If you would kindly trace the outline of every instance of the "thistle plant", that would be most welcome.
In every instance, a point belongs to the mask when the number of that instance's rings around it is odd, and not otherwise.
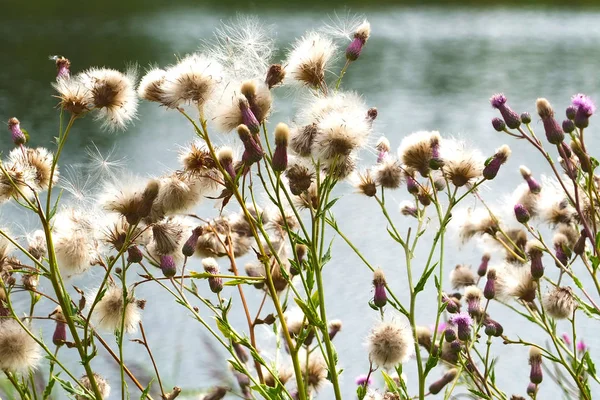
[[[30,400],[65,395],[81,400],[136,396],[169,400],[191,393],[187,387],[167,387],[145,331],[144,314],[154,307],[182,308],[228,356],[221,365],[236,385],[211,387],[199,398],[302,399],[322,398],[325,388],[338,400],[349,387],[361,399],[449,398],[462,392],[483,399],[535,398],[543,385],[560,388],[567,397],[592,399],[592,385],[599,382],[589,348],[577,337],[576,315],[593,321],[600,315],[597,271],[599,264],[600,182],[594,172],[599,163],[588,151],[584,136],[596,108],[588,95],[575,94],[561,125],[548,99],[537,99],[536,107],[545,135],[535,135],[530,114],[513,112],[505,95],[495,94],[490,103],[501,115],[493,119],[489,134],[505,134],[508,143],[497,149],[473,149],[469,143],[435,131],[419,131],[403,137],[396,153],[389,138],[376,136],[378,110],[359,94],[342,88],[343,78],[352,65],[368,55],[369,23],[365,20],[305,33],[291,46],[286,59],[278,61],[271,33],[252,17],[225,24],[197,51],[166,66],[147,69],[139,81],[136,67],[123,72],[106,68],[72,71],[77,62],[57,56],[56,94],[61,119],[55,150],[29,147],[25,115],[9,119],[8,128],[14,147],[0,164],[0,200],[18,205],[18,216],[35,215],[39,227],[24,238],[0,228],[0,366],[6,395]],[[113,172],[98,150],[91,153],[102,162],[91,198],[84,205],[62,179],[61,153],[80,119],[95,117],[104,129],[122,131],[135,119],[139,100],[151,102],[181,117],[188,125],[190,142],[179,150],[179,169],[146,179]],[[332,267],[331,237],[341,240],[372,275],[372,327],[366,338],[355,338],[327,306],[323,269]],[[362,254],[359,238],[341,228],[335,205],[346,197],[363,195],[380,212],[380,229],[392,239],[396,265],[375,266]],[[515,138],[546,161],[553,175],[538,177],[526,165],[519,168],[523,180],[503,202],[488,200],[482,188],[506,170]],[[506,349],[520,353],[530,382],[523,387],[500,387],[496,362]],[[344,377],[344,355],[336,352],[336,339],[342,335],[366,344],[360,377]],[[449,234],[481,250],[480,266],[448,265]],[[150,382],[142,380],[128,364],[122,345],[129,340],[140,345],[155,375]],[[270,112],[289,87],[298,98],[296,113],[285,120],[272,121]],[[537,330],[515,334],[493,311],[501,307]],[[93,371],[100,353],[109,355],[121,379],[111,382]],[[140,285],[155,287],[173,298],[168,305],[137,297]],[[35,324],[40,319],[53,320],[52,343],[46,342]],[[385,275],[394,268],[404,273],[409,293],[399,293],[399,284]],[[81,290],[72,282],[94,271],[94,288]],[[211,216],[195,213],[201,201],[216,203]],[[268,348],[257,339],[261,326],[273,331]],[[233,310],[243,312],[245,323],[237,326],[231,317]],[[422,310],[432,309],[436,319],[421,321]],[[51,305],[51,315],[42,315],[39,304]],[[78,359],[78,369],[69,368],[63,360]],[[424,265],[415,265],[415,254],[425,254]],[[565,320],[570,332],[559,331],[559,321]],[[397,210],[392,195],[405,197]],[[28,295],[28,308],[15,301]],[[407,377],[405,367],[416,371]]]

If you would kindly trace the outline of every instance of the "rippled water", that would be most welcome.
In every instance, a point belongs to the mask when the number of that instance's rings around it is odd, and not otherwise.
[[[519,183],[518,165],[526,164],[537,173],[546,172],[541,157],[523,145],[493,131],[489,122],[494,113],[487,100],[492,93],[505,91],[514,109],[534,113],[535,98],[545,96],[561,111],[575,92],[585,92],[598,100],[600,13],[503,9],[388,8],[366,12],[374,32],[359,62],[351,67],[345,79],[346,88],[361,92],[369,104],[378,107],[377,132],[387,135],[395,148],[404,136],[416,130],[435,130],[464,138],[490,156],[499,145],[509,143],[514,153],[500,176],[483,194],[491,200],[499,199]],[[93,65],[122,68],[128,63],[167,65],[177,56],[196,50],[199,39],[208,37],[221,20],[231,17],[233,12],[198,7],[140,8],[121,13],[97,6],[89,13],[63,7],[51,16],[15,5],[0,17],[0,35],[4,56],[0,76],[0,121],[17,115],[32,135],[32,145],[47,145],[57,133],[57,115],[50,85],[55,73],[47,55],[60,54],[70,57],[75,70]],[[155,286],[142,287],[138,296],[149,299],[144,321],[167,388],[177,385],[189,391],[204,388],[228,378],[222,352],[211,338]],[[63,163],[81,163],[86,159],[84,148],[93,141],[103,153],[114,149],[116,157],[128,156],[128,168],[144,177],[177,167],[177,149],[192,139],[193,133],[179,115],[158,108],[153,104],[141,104],[139,121],[127,132],[114,135],[100,131],[96,124],[84,120],[72,133],[64,153]],[[343,372],[344,397],[354,398],[354,376],[367,372],[368,364],[363,341],[376,316],[367,304],[371,296],[371,274],[339,238],[334,241],[332,262],[325,268],[326,298],[330,317],[344,320],[344,330],[335,340]],[[343,198],[334,206],[341,228],[363,248],[366,259],[385,269],[389,282],[401,299],[408,300],[404,256],[385,233],[386,225],[374,202],[352,194],[349,187],[342,185]],[[276,25],[277,39],[283,49],[305,30],[318,27],[326,12],[305,10],[286,11],[255,8],[265,22]],[[527,349],[497,345],[499,387],[523,395],[528,382]],[[495,303],[489,312],[505,326],[508,335],[534,339],[540,335]],[[477,264],[482,253],[473,246],[463,246],[451,238],[446,245],[446,267],[461,263]],[[435,315],[434,292],[422,292],[417,324],[432,325]],[[297,96],[279,90],[277,110],[270,122],[288,121]],[[127,343],[126,355],[142,376],[151,371],[147,356],[137,344]],[[116,383],[118,371],[103,352],[93,366]],[[595,354],[600,344],[592,324],[581,321],[580,333]],[[17,215],[14,207],[4,205],[2,217],[31,230],[34,221]],[[414,264],[418,271],[425,262],[427,247],[419,247]],[[218,212],[207,202],[196,211],[208,218]],[[232,311],[241,330],[246,326],[238,303]],[[271,339],[268,330],[260,330],[259,342],[267,349]],[[552,392],[550,383],[543,382],[540,398],[548,398]],[[251,310],[257,308],[260,294],[249,292]],[[597,148],[599,142],[591,128],[588,147]],[[73,282],[84,287],[94,287],[94,279]],[[0,148],[6,152],[12,147],[6,134]],[[392,204],[399,203],[405,196],[403,191],[394,194]],[[408,382],[413,382],[417,372],[407,367]],[[332,398],[329,388],[324,388],[318,398]],[[391,210],[400,227],[408,222]],[[366,153],[363,162],[373,162],[373,155]],[[541,130],[541,124],[534,118],[533,126]],[[432,234],[425,234],[424,242],[430,241]]]

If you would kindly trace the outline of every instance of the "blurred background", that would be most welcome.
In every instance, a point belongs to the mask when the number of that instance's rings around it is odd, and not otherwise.
[[[567,8],[564,1],[507,2],[445,1],[424,5],[420,2],[364,1],[245,2],[228,0],[162,2],[145,0],[82,2],[0,0],[0,42],[4,60],[0,69],[0,121],[16,116],[31,135],[31,145],[51,147],[58,130],[58,114],[51,84],[56,74],[51,55],[64,55],[71,60],[73,73],[94,65],[122,69],[135,62],[143,69],[153,63],[163,67],[198,48],[200,39],[210,38],[215,27],[239,13],[258,15],[264,23],[274,25],[280,50],[276,61],[283,58],[292,41],[308,30],[318,28],[335,15],[364,14],[372,24],[372,35],[359,60],[350,67],[343,86],[363,94],[368,104],[378,108],[377,134],[386,134],[395,149],[403,137],[417,130],[435,130],[467,140],[488,156],[506,142],[514,153],[499,176],[482,194],[492,202],[500,200],[522,181],[517,168],[524,163],[538,176],[548,172],[541,157],[527,146],[494,131],[489,120],[496,115],[487,101],[492,94],[504,91],[516,112],[529,111],[534,117],[533,128],[543,130],[535,111],[535,98],[547,96],[561,118],[572,94],[584,92],[597,101],[600,65],[600,10],[594,1],[570,2]],[[193,140],[193,132],[180,115],[143,102],[139,110],[139,120],[125,132],[114,134],[105,133],[91,119],[77,122],[62,157],[63,175],[85,194],[97,184],[76,169],[88,159],[86,149],[93,145],[104,155],[112,152],[114,160],[125,160],[127,169],[145,178],[177,167],[177,149]],[[234,385],[219,345],[156,285],[141,286],[137,295],[149,301],[142,317],[166,387],[182,386],[182,398],[198,398],[197,392],[216,384]],[[334,240],[332,261],[325,270],[328,317],[341,319],[344,325],[335,342],[343,370],[344,398],[355,399],[354,377],[369,370],[364,340],[377,315],[367,304],[372,295],[370,272],[339,238]],[[341,228],[357,242],[371,264],[381,266],[400,299],[408,299],[403,254],[386,235],[386,225],[374,202],[355,195],[349,185],[342,184],[338,194],[345,196],[334,207]],[[528,381],[527,349],[494,344],[498,355],[497,378],[500,388],[524,396]],[[508,335],[544,344],[548,340],[495,303],[490,315],[504,325]],[[458,263],[478,264],[482,252],[473,245],[462,246],[451,237],[446,247],[446,271]],[[36,227],[35,221],[10,204],[1,206],[2,224],[23,235]],[[277,100],[270,124],[292,119],[298,95],[283,88],[276,90]],[[139,344],[127,343],[125,354],[141,381],[153,376],[148,357]],[[422,292],[417,324],[428,326],[435,322],[435,292]],[[113,382],[113,396],[118,398],[118,369],[102,351],[94,362],[94,368]],[[579,317],[579,333],[596,356],[600,344],[595,323]],[[399,226],[407,226],[394,205],[407,197],[402,189],[391,196],[390,206]],[[232,313],[235,322],[243,332],[245,325],[235,291],[225,292],[236,300]],[[272,350],[273,332],[259,330],[261,347],[268,354]],[[540,398],[555,398],[559,394],[548,378],[541,386]],[[597,124],[593,117],[587,147],[598,149]],[[203,217],[214,217],[218,212],[208,200],[196,212]],[[87,289],[97,285],[98,273],[72,283]],[[410,392],[416,392],[414,367],[405,368]],[[428,247],[422,247],[414,262],[416,270],[422,269]],[[255,310],[262,295],[249,287],[250,308]],[[13,147],[6,130],[0,143],[4,155]],[[35,326],[49,339],[53,326],[42,323]],[[318,399],[332,399],[330,388],[324,387]],[[362,163],[373,164],[374,156],[366,152]],[[83,371],[74,359],[69,363],[78,374]],[[443,373],[441,369],[431,372],[432,381]],[[382,387],[384,382],[378,374],[375,386]],[[64,166],[73,165],[71,177]],[[132,397],[138,395],[130,383]],[[422,241],[430,242],[431,232]]]

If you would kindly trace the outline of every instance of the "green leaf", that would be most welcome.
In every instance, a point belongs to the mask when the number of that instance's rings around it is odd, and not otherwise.
[[[474,389],[468,389],[470,392],[483,399],[490,400],[492,400],[489,396],[485,394]]]
[[[363,400],[366,395],[367,391],[366,386],[364,385],[359,385],[357,388],[357,396],[359,400]]]
[[[315,311],[308,306],[305,302],[298,298],[293,298],[302,311],[307,318],[310,324],[321,329],[325,329],[326,328],[323,322],[319,318]]]
[[[415,294],[418,293],[423,290],[427,281],[437,266],[436,262],[430,269],[424,272],[416,286],[414,290]]]
[[[583,361],[587,362],[586,363],[588,373],[589,373],[593,376],[597,375],[596,374],[595,364],[594,364],[592,360],[589,352],[586,352],[583,358]]]
[[[384,380],[388,391],[392,391],[392,392],[396,393],[398,392],[398,388],[396,383],[394,379],[384,371],[381,371]]]
[[[232,333],[227,322],[222,319],[223,318],[216,317],[217,326],[218,328],[225,337],[229,339],[230,338]]]
[[[145,389],[144,390],[141,394],[140,399],[141,400],[143,400],[147,398],[149,393],[151,389],[151,386],[154,380],[154,378],[152,378]]]
[[[430,355],[427,361],[424,374],[427,375],[428,372],[435,367],[438,363],[439,357],[438,357],[434,355]]]

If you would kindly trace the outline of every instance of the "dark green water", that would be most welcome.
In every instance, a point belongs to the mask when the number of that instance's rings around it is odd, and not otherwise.
[[[388,2],[380,8],[353,5],[353,9],[366,13],[372,25],[373,34],[359,61],[351,67],[345,79],[346,87],[363,93],[367,102],[380,110],[376,129],[398,147],[403,136],[417,130],[436,130],[465,138],[490,156],[498,146],[507,142],[514,151],[504,173],[483,195],[496,200],[519,183],[518,166],[524,163],[537,173],[545,172],[541,158],[522,145],[492,131],[489,121],[495,115],[487,100],[494,92],[505,91],[515,110],[534,112],[535,98],[545,96],[561,111],[574,93],[583,92],[600,101],[599,82],[600,14],[593,10],[529,8],[430,8],[395,6]],[[152,2],[25,3],[1,1],[0,42],[3,53],[0,75],[0,121],[16,115],[32,135],[32,145],[48,145],[58,130],[58,116],[50,83],[56,75],[48,56],[58,54],[71,58],[74,72],[90,66],[104,66],[122,69],[128,63],[167,65],[178,56],[196,50],[199,39],[208,37],[221,20],[230,18],[238,11],[258,14],[267,24],[275,24],[281,49],[306,30],[318,27],[334,6],[318,4],[247,4],[186,2],[173,6]],[[229,379],[221,352],[189,317],[155,287],[141,288],[139,295],[149,300],[144,320],[167,386],[177,385],[192,391]],[[84,149],[93,141],[103,153],[115,148],[116,157],[128,157],[128,168],[144,177],[177,167],[177,149],[191,140],[193,133],[179,116],[143,102],[139,120],[127,132],[116,134],[103,133],[93,121],[82,121],[71,134],[62,163],[82,163],[86,157]],[[344,330],[336,340],[343,374],[345,398],[354,398],[354,377],[367,371],[368,362],[363,342],[371,324],[377,319],[367,304],[371,294],[370,274],[341,241],[335,240],[333,261],[326,270],[327,300],[331,317],[343,319]],[[371,263],[383,267],[401,299],[409,298],[401,254],[385,236],[385,223],[371,202],[353,195],[346,186],[347,195],[336,206],[339,222],[351,238],[358,240]],[[524,395],[528,381],[525,349],[511,348],[506,350],[499,346],[501,354],[498,372],[499,386]],[[477,263],[481,253],[472,246],[461,247],[451,239],[446,248],[448,269],[458,262]],[[272,122],[289,121],[296,97],[281,89]],[[511,334],[535,339],[537,332],[524,330],[499,306],[491,311]],[[422,326],[434,323],[433,293],[425,291],[418,321]],[[126,355],[142,371],[150,372],[147,356],[134,344],[127,344]],[[30,230],[34,219],[22,219],[11,206],[3,206],[2,216]],[[600,345],[593,324],[582,324],[581,333],[594,352]],[[116,383],[118,373],[102,354],[94,366]],[[207,202],[197,212],[205,217],[213,216],[216,212]],[[271,338],[265,329],[259,341],[269,354]],[[7,131],[0,145],[3,153],[12,148]],[[588,139],[593,148],[599,147],[593,124]],[[552,387],[544,382],[540,396],[546,399]],[[241,330],[245,324],[239,309],[234,309]],[[260,295],[252,292],[251,307],[256,308]],[[415,263],[417,269],[423,264],[425,256],[419,253]],[[415,370],[407,368],[408,382],[414,382]],[[332,397],[327,386],[318,398],[327,399]],[[94,287],[94,278],[82,281],[81,286]],[[394,200],[399,202],[406,196],[399,192]],[[364,154],[365,162],[372,162],[370,154]],[[542,129],[535,117],[534,127]]]

